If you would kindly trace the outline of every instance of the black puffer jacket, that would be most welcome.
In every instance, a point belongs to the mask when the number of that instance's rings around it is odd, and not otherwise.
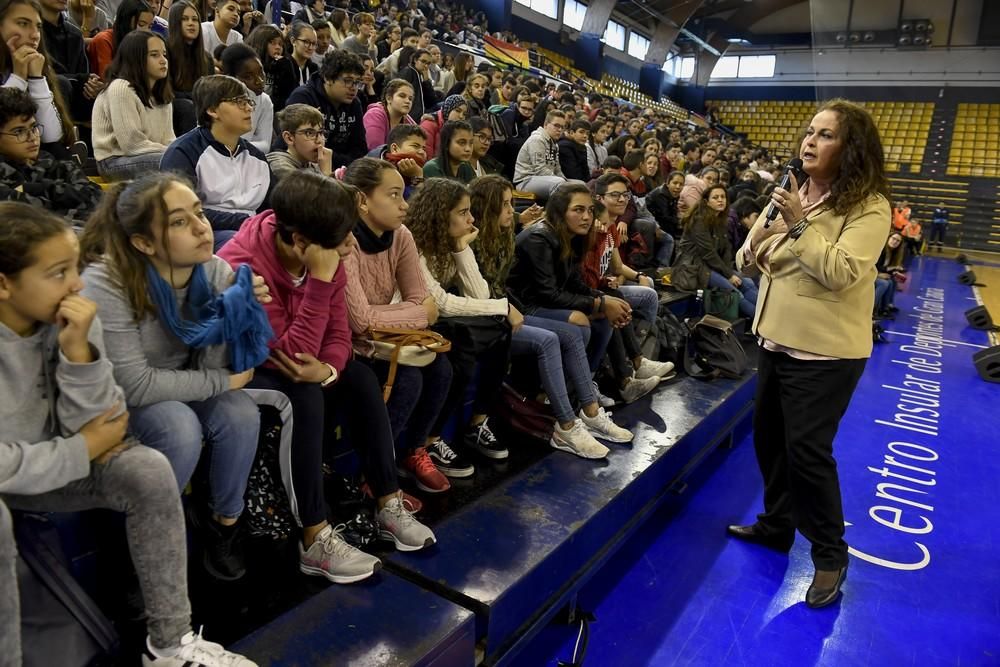
[[[661,229],[676,239],[680,237],[682,231],[680,227],[677,208],[678,198],[672,196],[665,186],[659,186],[649,193],[645,199],[645,203],[648,211],[656,220]]]
[[[558,142],[560,165],[564,176],[568,179],[575,179],[586,182],[591,179],[587,158],[587,151],[586,146],[578,143],[572,139],[565,137]]]
[[[540,222],[518,234],[515,246],[515,259],[507,280],[507,291],[516,303],[523,306],[522,312],[529,314],[540,308],[576,310],[589,315],[594,309],[594,299],[600,297],[601,293],[588,287],[580,276],[579,261],[583,247],[574,247],[574,251],[568,259],[563,260],[560,253],[561,243],[557,234],[546,222]],[[573,245],[586,243],[585,237],[576,237]]]

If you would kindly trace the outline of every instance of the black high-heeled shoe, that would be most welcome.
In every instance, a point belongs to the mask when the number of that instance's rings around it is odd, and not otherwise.
[[[833,586],[828,588],[819,588],[816,584],[816,575],[821,571],[817,569],[814,579],[807,592],[806,597],[806,602],[809,607],[815,609],[826,606],[834,602],[839,596],[841,587],[846,577],[847,566],[846,565],[838,571],[836,579]]]

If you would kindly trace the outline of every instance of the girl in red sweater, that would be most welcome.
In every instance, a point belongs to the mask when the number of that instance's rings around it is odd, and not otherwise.
[[[246,220],[236,235],[222,249],[219,255],[234,265],[248,263],[270,285],[272,301],[264,306],[276,336],[270,343],[272,353],[268,364],[258,370],[250,387],[280,391],[290,399],[293,411],[291,452],[281,451],[284,471],[290,462],[291,480],[286,480],[293,511],[303,528],[299,568],[306,574],[320,575],[340,584],[365,579],[381,567],[378,559],[349,546],[327,520],[323,491],[323,447],[331,431],[331,411],[341,409],[348,438],[358,450],[367,479],[378,505],[377,518],[383,537],[393,540],[399,550],[416,551],[436,542],[433,533],[413,517],[414,506],[400,491],[396,475],[391,428],[378,379],[366,365],[353,360],[345,291],[347,279],[342,260],[354,251],[355,241],[352,231],[356,219],[355,190],[318,173],[303,171],[294,178],[283,179],[272,193],[272,209]]]

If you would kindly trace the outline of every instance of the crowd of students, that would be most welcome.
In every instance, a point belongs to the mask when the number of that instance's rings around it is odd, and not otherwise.
[[[47,0],[1,0],[0,5],[0,198],[0,294],[4,392],[20,400],[0,407],[0,578],[15,591],[8,508],[63,509],[106,507],[125,512],[129,543],[149,621],[145,664],[252,665],[192,632],[186,592],[184,523],[179,495],[204,457],[208,491],[188,515],[202,539],[205,570],[223,580],[239,579],[246,570],[237,533],[259,433],[259,406],[279,395],[291,416],[281,465],[292,513],[300,528],[300,570],[341,584],[367,579],[381,566],[379,559],[355,547],[330,520],[323,495],[323,454],[338,424],[356,451],[381,535],[401,550],[420,550],[436,543],[433,532],[416,518],[420,494],[448,492],[451,479],[475,475],[476,458],[505,460],[509,448],[492,429],[489,416],[514,358],[533,364],[555,420],[552,447],[595,460],[633,437],[606,409],[641,398],[674,375],[673,364],[643,357],[637,323],[655,324],[659,300],[655,286],[666,275],[676,288],[738,293],[740,314],[753,318],[757,285],[735,268],[733,257],[766,204],[779,168],[764,151],[651,111],[472,60],[467,52],[443,53],[449,42],[477,44],[485,20],[459,9],[412,0],[407,9],[309,6],[177,0],[168,8],[131,0],[104,7]],[[372,353],[374,329],[436,330],[451,341],[451,350],[423,366],[394,365]],[[71,155],[81,137],[111,189],[102,194]],[[0,625],[3,654],[17,656],[16,597]],[[603,395],[594,378],[607,359],[613,395]],[[530,192],[539,203],[515,212],[518,191]],[[399,478],[411,480],[416,496],[402,491]],[[79,241],[66,222],[85,223]],[[877,311],[892,306],[886,285]],[[475,376],[471,412],[463,403]]]

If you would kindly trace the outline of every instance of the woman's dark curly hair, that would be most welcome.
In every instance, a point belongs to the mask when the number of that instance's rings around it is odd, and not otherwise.
[[[869,112],[859,105],[844,99],[837,98],[827,101],[816,112],[832,111],[838,116],[839,132],[842,143],[839,171],[831,186],[831,192],[825,204],[838,215],[844,216],[861,205],[872,196],[880,194],[888,200],[890,196],[890,186],[885,174],[884,152],[878,129]],[[798,143],[800,147],[806,135],[807,127],[800,134]]]
[[[514,191],[510,181],[497,173],[478,178],[469,185],[471,212],[480,231],[479,235],[474,244],[479,263],[484,275],[496,276],[508,269],[502,264],[509,264],[514,253],[515,237],[513,224],[507,229],[500,227],[500,218],[503,212],[504,193]]]
[[[432,275],[440,282],[455,268],[452,257],[453,243],[449,234],[450,214],[463,198],[469,196],[468,189],[461,183],[447,178],[431,178],[426,181],[408,201],[409,208],[406,214],[405,224],[412,234],[419,251],[423,256]]]

